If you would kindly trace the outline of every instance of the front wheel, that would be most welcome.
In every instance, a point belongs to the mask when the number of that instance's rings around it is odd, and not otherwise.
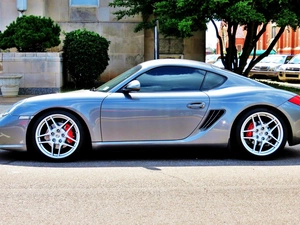
[[[282,119],[277,113],[270,110],[261,108],[262,109],[255,109],[248,112],[241,117],[237,124],[235,132],[235,138],[238,149],[242,150],[243,152],[255,157],[269,157],[274,155],[284,148],[287,140],[286,129],[285,123]]]
[[[56,161],[66,160],[78,154],[82,146],[84,139],[83,132],[83,128],[79,120],[75,116],[70,113],[63,111],[53,111],[44,114],[39,117],[35,122],[33,126],[31,141],[32,147],[35,152],[42,157]]]

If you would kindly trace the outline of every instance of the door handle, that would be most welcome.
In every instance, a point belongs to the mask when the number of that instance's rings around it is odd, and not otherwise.
[[[193,109],[201,109],[205,107],[205,103],[191,103],[187,105],[188,108]]]

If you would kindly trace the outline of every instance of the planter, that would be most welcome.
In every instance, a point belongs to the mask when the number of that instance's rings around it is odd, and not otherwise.
[[[22,77],[22,75],[0,75],[0,85],[3,98],[4,97],[14,97],[18,95],[20,82]]]

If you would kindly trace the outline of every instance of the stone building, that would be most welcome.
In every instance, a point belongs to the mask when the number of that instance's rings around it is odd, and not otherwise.
[[[26,3],[26,10],[22,14],[29,15],[33,15],[49,17],[61,26],[62,31],[69,32],[76,29],[85,28],[88,30],[97,32],[111,42],[109,49],[110,60],[109,65],[101,76],[101,80],[105,81],[110,79],[131,67],[141,62],[154,58],[154,38],[153,31],[149,30],[136,33],[133,31],[136,24],[140,21],[140,17],[129,18],[119,21],[116,20],[114,15],[112,14],[116,9],[107,6],[113,0],[24,0]],[[183,58],[204,61],[205,55],[205,31],[194,34],[196,36],[186,39],[167,38],[160,37],[160,58]],[[22,13],[17,10],[17,0],[0,0],[0,30],[5,31],[3,30]],[[53,51],[60,51],[62,46],[57,49]]]

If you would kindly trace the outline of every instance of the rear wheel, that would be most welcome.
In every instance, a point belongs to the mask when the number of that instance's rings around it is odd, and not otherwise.
[[[235,138],[238,149],[249,155],[256,157],[268,157],[273,156],[283,149],[286,143],[287,139],[286,130],[286,126],[284,122],[280,116],[276,113],[268,109],[261,108],[259,109],[255,109],[248,112],[241,117],[237,124],[235,132]]]
[[[83,128],[80,122],[73,114],[63,111],[54,111],[43,114],[34,122],[31,138],[31,142],[34,152],[43,157],[49,159],[56,161],[66,160],[72,158],[78,154],[82,146],[84,141]]]

